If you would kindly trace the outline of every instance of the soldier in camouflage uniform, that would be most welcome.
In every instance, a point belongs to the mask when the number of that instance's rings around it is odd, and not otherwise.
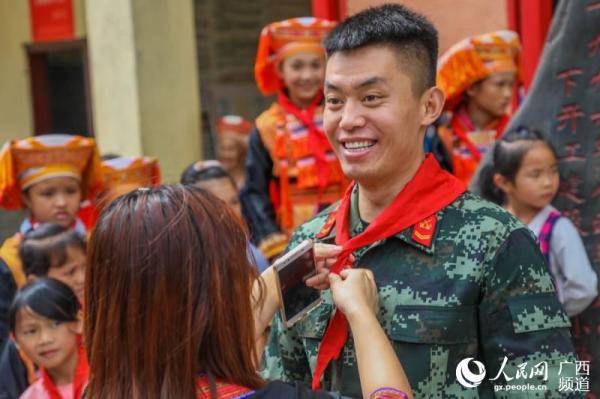
[[[373,270],[380,294],[379,319],[407,373],[415,398],[582,397],[581,393],[559,386],[577,376],[568,320],[555,295],[554,288],[543,258],[530,231],[507,212],[469,192],[464,192],[425,220],[354,251],[354,265]],[[423,166],[422,140],[426,127],[440,114],[444,99],[435,85],[435,61],[437,57],[437,31],[426,19],[399,5],[386,5],[364,11],[346,20],[333,31],[325,43],[328,55],[325,91],[326,100],[325,129],[347,175],[357,183],[349,194],[348,231],[350,237],[358,237],[394,199],[388,197],[390,192],[400,198],[417,174],[408,165]],[[323,303],[292,328],[285,330],[279,317],[274,320],[268,345],[265,351],[263,376],[268,379],[310,382],[314,374],[320,347],[334,310],[329,292],[325,290]],[[351,333],[338,359],[330,362],[323,376],[323,387],[351,397],[360,397],[360,383]],[[307,237],[323,243],[336,243],[338,232],[332,222],[337,208],[335,204],[299,228],[292,235],[290,249]],[[484,363],[486,375],[478,380],[464,371],[460,373],[473,387],[462,385],[457,378],[457,364],[468,357]],[[512,384],[532,384],[529,390],[510,390]],[[414,204],[430,200],[425,192],[422,197],[411,198]],[[383,202],[373,201],[378,192],[389,199]]]

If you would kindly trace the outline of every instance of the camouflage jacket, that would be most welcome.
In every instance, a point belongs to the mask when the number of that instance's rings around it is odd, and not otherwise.
[[[467,191],[438,213],[434,236],[429,247],[412,240],[413,226],[394,236],[357,250],[355,264],[372,270],[378,286],[380,301],[379,320],[391,341],[411,383],[415,398],[482,398],[583,397],[578,393],[564,391],[565,381],[573,381],[576,376],[576,362],[569,330],[570,324],[555,295],[554,287],[543,258],[531,232],[507,212]],[[323,303],[290,329],[284,329],[279,314],[274,320],[264,358],[263,378],[310,382],[315,365],[319,345],[333,311],[330,291],[325,291]],[[324,376],[323,388],[351,397],[361,397],[359,374],[351,335],[339,359],[330,364]],[[457,366],[464,358],[473,358],[483,363],[486,373],[479,386],[472,388],[462,386],[457,379]],[[307,238],[316,238],[334,207],[330,208],[298,228],[292,237],[290,248]],[[352,196],[350,222],[351,236],[361,233],[367,226],[358,216],[357,193],[356,189]],[[333,228],[328,236],[315,241],[333,243],[336,234]],[[524,391],[518,385],[532,384],[538,387]],[[477,368],[471,363],[471,371],[477,373]]]

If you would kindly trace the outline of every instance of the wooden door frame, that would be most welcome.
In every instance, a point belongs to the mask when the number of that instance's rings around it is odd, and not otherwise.
[[[81,39],[28,43],[24,43],[24,48],[29,65],[30,79],[30,87],[32,102],[32,109],[34,130],[35,134],[40,131],[45,130],[52,123],[50,113],[48,93],[48,81],[42,60],[42,56],[52,53],[71,50],[80,50],[82,54],[84,85],[85,106],[86,107],[88,136],[94,137],[93,120],[93,115],[91,97],[91,88],[87,47],[87,40],[83,38]]]

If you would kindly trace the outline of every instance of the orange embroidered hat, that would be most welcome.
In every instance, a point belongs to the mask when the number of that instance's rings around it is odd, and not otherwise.
[[[513,72],[520,74],[520,55],[521,49],[518,34],[512,31],[501,30],[465,39],[454,45],[443,54],[438,61],[437,84],[444,92],[446,96],[445,109],[452,110],[461,102],[463,93],[472,85],[494,73]]]
[[[158,162],[155,158],[145,157],[133,157],[118,157],[102,161],[102,169],[105,176],[105,183],[99,196],[96,205],[98,210],[101,211],[120,196],[127,194],[137,189],[152,187],[159,185],[161,182],[160,170]]]
[[[227,115],[219,118],[217,125],[217,130],[219,134],[228,133],[230,132],[239,134],[243,136],[248,136],[253,128],[253,124],[240,116],[234,115]]]
[[[155,158],[145,157],[118,157],[111,159],[102,161],[102,168],[105,178],[104,190],[110,189],[120,185],[126,185],[137,188],[140,187],[151,187],[159,185],[161,180],[159,163]]]
[[[265,95],[271,95],[282,89],[283,85],[277,73],[277,68],[280,61],[290,56],[303,52],[325,53],[321,42],[328,33],[332,30],[336,23],[331,21],[312,17],[303,17],[295,18],[269,24],[262,31],[260,35],[255,67],[255,77],[259,89]]]
[[[51,134],[31,137],[20,140],[13,140],[5,144],[0,153],[0,207],[10,210],[16,210],[24,207],[21,198],[21,192],[35,184],[54,177],[72,177],[77,179],[81,182],[82,192],[82,199],[91,199],[97,194],[103,183],[103,177],[97,148],[94,139],[75,135]]]

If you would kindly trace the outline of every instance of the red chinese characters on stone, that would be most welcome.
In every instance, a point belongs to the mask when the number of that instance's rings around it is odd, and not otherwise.
[[[586,11],[589,12],[600,10],[600,1],[592,1],[592,2],[586,5]]]
[[[596,215],[595,216],[592,224],[593,228],[593,234],[596,235],[600,234],[600,214],[598,214]]]
[[[576,155],[577,151],[582,147],[579,143],[569,143],[564,146],[566,154],[567,155],[558,157],[560,162],[565,162],[584,161],[587,159],[586,158],[582,156]]]
[[[588,44],[588,54],[590,58],[595,56],[598,52],[600,49],[600,34],[597,34]]]
[[[574,173],[570,173],[567,179],[561,181],[559,189],[558,195],[564,197],[569,200],[577,204],[583,204],[584,200],[579,193],[579,187],[582,181],[580,177]]]
[[[557,79],[564,80],[564,87],[566,97],[570,96],[572,90],[576,85],[574,78],[575,77],[582,74],[583,70],[580,68],[573,68],[566,70],[557,74]]]
[[[600,88],[600,71],[593,75],[590,81],[590,86],[595,90]]]
[[[578,104],[570,104],[566,105],[563,105],[561,111],[556,118],[560,123],[558,126],[558,130],[564,130],[569,123],[570,125],[571,133],[576,133],[577,129],[577,119],[581,118],[585,115],[581,108]]]

